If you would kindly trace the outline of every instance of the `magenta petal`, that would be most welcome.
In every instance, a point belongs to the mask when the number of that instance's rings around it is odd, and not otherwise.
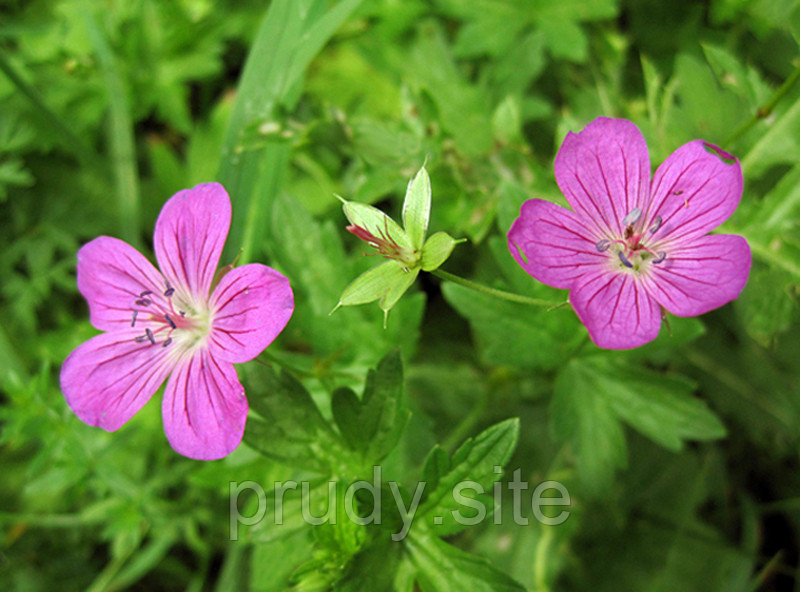
[[[134,330],[99,334],[81,345],[68,356],[62,366],[60,374],[60,385],[69,405],[79,418],[89,425],[97,426],[109,431],[115,431],[127,422],[150,398],[164,381],[173,367],[173,363],[163,348],[146,343],[135,343],[134,338],[140,333]]]
[[[224,276],[212,294],[210,304],[214,320],[211,339],[214,355],[229,362],[241,363],[251,360],[265,349],[286,326],[294,310],[293,294],[288,279],[277,271],[260,264],[249,264],[233,269]]]
[[[217,360],[206,350],[201,350],[181,363],[171,377],[165,390],[162,408],[165,432],[172,447],[182,455],[199,460],[215,460],[226,456],[234,450],[242,440],[248,411],[248,404],[232,364]]]
[[[576,281],[570,294],[570,301],[580,319],[588,329],[590,337],[598,347],[617,350],[635,348],[655,339],[659,332],[661,321],[660,306],[647,292],[639,280],[635,279],[633,275],[605,270],[600,270],[585,275]]]
[[[160,268],[173,287],[182,291],[185,298],[201,302],[207,299],[229,229],[231,217],[231,206],[229,196],[219,183],[206,183],[178,193],[171,197],[163,207],[156,223],[154,238],[154,248]]]
[[[597,250],[596,244],[602,237],[598,230],[585,224],[577,214],[551,203],[536,198],[523,203],[520,216],[513,224],[508,234],[508,245],[511,253],[520,265],[534,278],[553,287],[567,289],[571,287],[575,279],[581,276],[589,269],[607,261],[608,255]]]
[[[651,266],[651,276],[647,281],[647,289],[655,299],[672,314],[683,317],[700,315],[719,307],[737,298],[747,281],[751,264],[751,254],[749,246],[744,238],[734,235],[709,235],[692,240],[691,244],[672,250],[663,263]]]
[[[645,140],[638,128],[630,121],[600,117],[591,122],[578,134],[570,132],[566,137],[555,159],[554,168],[557,182],[573,210],[587,220],[594,220],[603,231],[617,237],[621,236],[624,229],[622,220],[636,208],[643,209],[649,194],[650,170],[649,155]]]
[[[736,208],[742,195],[743,183],[742,171],[738,160],[718,148],[700,140],[695,140],[680,147],[662,163],[654,175],[651,191],[652,199],[647,213],[645,227],[649,227],[657,215],[661,218],[661,226],[653,238],[667,241],[701,236],[716,228],[730,216]]]
[[[131,246],[116,238],[101,236],[84,245],[78,252],[77,277],[78,288],[89,304],[91,324],[101,330],[119,329],[130,326],[133,312],[135,302],[143,291],[153,291],[147,298],[158,301],[166,285],[164,278],[144,256]]]

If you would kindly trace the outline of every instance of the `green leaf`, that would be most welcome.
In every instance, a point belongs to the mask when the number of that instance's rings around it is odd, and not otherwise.
[[[416,580],[423,592],[524,592],[525,588],[504,573],[493,566],[484,558],[467,553],[442,541],[437,537],[425,533],[421,535],[413,535],[406,543],[406,548],[417,571]]]
[[[423,247],[421,262],[422,271],[431,271],[436,269],[442,265],[448,258],[452,252],[456,244],[460,243],[445,232],[438,232],[428,238]]]
[[[410,414],[403,401],[403,365],[399,350],[393,350],[380,361],[375,369],[368,372],[363,396],[360,400],[351,389],[336,389],[332,401],[332,409],[337,425],[351,448],[361,453],[368,463],[378,462],[390,452],[397,443],[408,421]]]
[[[246,366],[246,381],[250,406],[260,417],[249,417],[244,439],[248,445],[265,455],[291,466],[327,475],[338,471],[347,461],[348,457],[338,437],[322,416],[307,391],[299,381],[286,371],[276,373],[272,368],[254,363]]]
[[[431,187],[429,175],[423,165],[417,173],[414,178],[409,181],[404,201],[402,212],[403,225],[414,250],[418,250],[422,248],[429,223],[431,206]]]
[[[455,524],[453,512],[460,509],[460,504],[454,499],[453,492],[458,484],[468,481],[474,482],[487,492],[502,473],[498,469],[508,462],[516,446],[519,435],[519,419],[513,418],[491,426],[473,439],[466,440],[454,453],[448,467],[440,453],[432,452],[426,464],[424,472],[426,477],[433,477],[434,484],[427,487],[426,496],[417,513],[418,517],[426,516],[444,531],[448,534],[464,528],[459,524]]]
[[[402,274],[398,279],[391,284],[379,302],[380,308],[386,313],[384,319],[384,327],[386,324],[386,320],[388,313],[397,303],[402,296],[414,282],[419,273],[420,269],[416,268],[409,270],[404,270],[401,268]]]
[[[580,475],[587,488],[596,493],[608,487],[615,469],[626,464],[626,444],[620,421],[624,421],[650,439],[670,450],[679,451],[687,440],[713,440],[725,436],[724,426],[703,401],[692,396],[694,384],[680,376],[660,374],[619,360],[615,361],[605,357],[598,357],[571,361],[557,377],[551,408],[551,426],[556,437],[571,443],[579,464]]]

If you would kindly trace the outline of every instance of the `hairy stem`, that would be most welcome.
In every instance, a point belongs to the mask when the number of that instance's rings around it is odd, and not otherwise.
[[[441,279],[452,282],[476,291],[501,299],[512,302],[554,309],[564,306],[568,302],[559,302],[535,298],[509,292],[489,287],[458,276],[440,269],[429,272]]]

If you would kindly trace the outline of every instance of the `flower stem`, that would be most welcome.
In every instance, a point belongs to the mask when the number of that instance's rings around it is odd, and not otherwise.
[[[440,269],[429,272],[441,279],[452,282],[476,291],[501,299],[513,302],[535,306],[546,307],[551,310],[562,307],[569,302],[558,302],[530,297],[497,289],[486,286],[461,277]]]
[[[778,103],[791,89],[800,77],[800,66],[797,66],[794,70],[766,103],[759,107],[753,115],[735,130],[725,141],[725,146],[731,145],[743,136],[752,127],[762,120],[767,118],[772,112]]]

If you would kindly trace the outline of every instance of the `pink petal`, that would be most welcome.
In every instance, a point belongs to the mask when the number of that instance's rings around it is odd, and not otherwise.
[[[165,380],[175,363],[163,348],[146,343],[135,343],[134,338],[142,333],[133,329],[101,334],[84,343],[71,353],[63,363],[60,374],[60,385],[69,405],[79,418],[89,425],[97,426],[109,431],[115,431],[127,422],[150,398]]]
[[[694,239],[691,243],[671,251],[662,264],[650,266],[651,273],[646,283],[648,291],[661,305],[674,315],[683,317],[700,315],[719,307],[737,298],[747,281],[751,264],[751,254],[749,246],[743,237],[732,235],[709,235]]]
[[[231,203],[225,190],[219,183],[205,183],[176,194],[164,205],[156,223],[154,238],[155,253],[161,270],[174,288],[183,292],[184,299],[206,301],[229,229],[231,217]]]
[[[714,146],[700,140],[695,140],[680,147],[659,167],[654,176],[651,190],[652,200],[649,206],[645,228],[650,227],[656,216],[661,217],[661,226],[652,238],[669,241],[701,236],[716,228],[730,216],[736,208],[742,195],[743,183],[742,171],[738,160]]]
[[[224,276],[211,297],[210,306],[214,317],[211,338],[214,355],[229,362],[239,363],[249,361],[262,352],[277,336],[287,324],[294,310],[293,294],[288,279],[277,271],[260,264],[249,264],[233,269]]]
[[[587,274],[576,281],[570,294],[570,300],[577,314],[588,330],[591,338],[598,347],[617,350],[638,347],[656,338],[659,332],[661,321],[660,309],[657,302],[649,295],[639,280],[629,273],[610,271],[606,269]]]
[[[163,298],[162,292],[166,289],[165,279],[145,257],[130,245],[115,238],[101,236],[84,245],[78,252],[77,277],[78,288],[89,304],[91,324],[101,330],[110,330],[130,327],[134,308],[143,309],[134,303],[143,291],[153,291],[147,298],[160,304]]]
[[[571,287],[574,281],[588,270],[609,260],[607,253],[597,252],[596,243],[603,237],[598,229],[584,223],[582,219],[573,212],[552,203],[537,199],[525,201],[522,207],[520,216],[513,224],[508,234],[508,245],[511,253],[520,265],[533,277],[539,281],[557,288],[567,289]]]
[[[578,134],[570,132],[566,137],[555,159],[555,176],[559,186],[573,210],[586,220],[593,220],[607,235],[619,238],[624,230],[622,220],[636,208],[643,209],[649,194],[650,166],[648,150],[642,134],[634,124],[626,120],[612,119],[601,117],[591,122]]]
[[[182,455],[199,460],[215,460],[226,456],[238,446],[243,436],[248,408],[243,388],[231,363],[215,359],[207,349],[202,349],[180,364],[170,379],[165,390],[162,408],[165,432],[172,447]]]

